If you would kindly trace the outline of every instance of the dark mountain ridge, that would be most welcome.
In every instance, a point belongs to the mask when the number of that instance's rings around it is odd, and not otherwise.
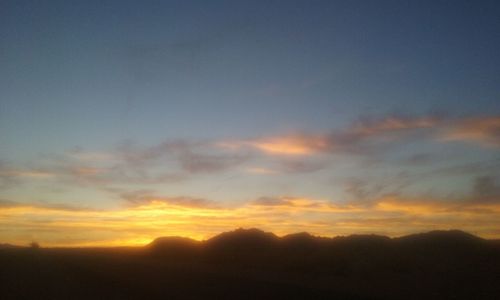
[[[272,233],[263,231],[255,228],[247,229],[240,228],[236,230],[222,233],[204,241],[198,241],[187,238],[177,237],[161,237],[148,244],[147,248],[153,251],[167,251],[170,249],[191,249],[197,247],[206,251],[219,251],[252,252],[267,249],[284,249],[291,250],[304,247],[311,248],[317,247],[338,248],[346,247],[359,248],[396,247],[443,247],[447,248],[454,247],[479,247],[488,244],[497,244],[494,240],[489,241],[460,230],[438,231],[433,231],[394,238],[373,234],[363,235],[356,234],[347,236],[339,236],[331,238],[314,236],[306,232],[291,234],[279,237]]]
[[[498,240],[486,240],[462,231],[435,231],[396,238],[374,235],[353,235],[330,238],[318,237],[302,232],[281,237],[256,229],[240,229],[226,232],[204,241],[178,237],[159,237],[145,247],[109,248],[0,248],[0,299],[236,299],[500,299],[500,244]]]

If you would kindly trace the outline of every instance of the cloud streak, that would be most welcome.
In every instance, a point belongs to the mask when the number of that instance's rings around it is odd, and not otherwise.
[[[221,147],[227,149],[238,150],[244,148],[249,148],[254,149],[269,155],[296,156],[307,156],[322,153],[349,152],[350,151],[365,152],[361,149],[368,146],[364,143],[370,140],[377,139],[381,142],[393,141],[404,137],[418,130],[431,129],[440,125],[443,121],[441,118],[432,116],[416,117],[392,116],[388,116],[380,119],[367,118],[356,121],[346,128],[334,130],[328,133],[301,133],[244,140],[225,141],[217,144]]]
[[[441,140],[446,141],[459,141],[473,143],[478,143],[485,146],[492,147],[500,147],[500,116],[491,116],[482,118],[476,117],[457,120],[451,123],[448,127],[444,129],[441,135]]]
[[[170,205],[181,207],[196,208],[210,208],[214,209],[217,208],[215,202],[206,199],[181,196],[173,197],[168,197],[155,195],[154,192],[146,190],[137,190],[139,191],[128,192],[121,194],[121,198],[125,200],[133,206],[138,206],[145,205],[153,203],[164,203]]]
[[[0,164],[0,187],[7,188],[23,183],[29,180],[45,180],[54,184],[68,184],[105,190],[132,184],[143,185],[170,184],[185,181],[197,175],[220,173],[234,168],[247,161],[247,155],[238,153],[224,153],[219,151],[208,142],[195,142],[180,140],[172,140],[148,147],[141,147],[129,142],[123,143],[111,151],[105,152],[86,151],[82,148],[78,148],[58,154],[45,155],[35,162],[21,166],[7,165],[6,163]]]

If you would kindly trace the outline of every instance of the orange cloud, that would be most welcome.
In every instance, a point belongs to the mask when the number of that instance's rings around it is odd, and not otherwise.
[[[288,137],[280,137],[264,139],[258,140],[253,142],[249,142],[249,145],[269,154],[284,155],[308,155],[319,151],[326,148],[328,145],[328,140],[319,136],[290,136]]]
[[[271,155],[288,155],[292,156],[301,155],[309,155],[323,150],[327,148],[329,143],[328,138],[320,135],[304,135],[293,135],[270,137],[252,140],[234,141],[229,141],[217,143],[219,147],[230,149],[238,149],[244,147],[250,147]]]

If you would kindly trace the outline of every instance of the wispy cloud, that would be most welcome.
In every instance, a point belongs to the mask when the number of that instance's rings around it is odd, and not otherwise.
[[[471,201],[482,203],[500,203],[500,186],[498,178],[491,176],[480,176],[475,178],[473,189],[473,193],[471,197]]]
[[[168,197],[156,195],[153,191],[147,190],[140,190],[136,191],[128,192],[121,194],[121,198],[125,200],[134,206],[138,206],[145,205],[153,203],[162,203],[174,206],[182,207],[199,208],[210,208],[214,209],[218,207],[215,202],[206,199],[189,197],[184,196]]]
[[[252,139],[223,141],[216,144],[220,147],[231,150],[240,150],[246,148],[254,149],[269,155],[290,156],[308,156],[321,153],[362,153],[382,145],[395,142],[409,138],[435,140],[443,142],[454,141],[475,142],[481,145],[500,146],[500,117],[492,116],[469,118],[447,118],[435,115],[413,116],[390,115],[379,118],[373,118],[365,117],[354,122],[345,128],[335,129],[325,133],[300,133],[265,137]]]
[[[308,155],[322,151],[328,146],[328,139],[319,135],[289,135],[291,136],[279,137],[274,137],[259,139],[252,141],[245,142],[242,144],[255,148],[268,154],[274,155]]]
[[[429,129],[437,126],[442,122],[441,118],[434,116],[413,117],[401,116],[388,116],[379,119],[369,118],[360,119],[346,128],[333,130],[326,133],[299,133],[280,136],[273,136],[253,139],[225,141],[216,144],[222,148],[237,150],[244,148],[248,148],[255,149],[269,155],[294,156],[307,156],[320,153],[355,151],[359,152],[363,146],[363,142],[373,139],[379,139],[382,141],[389,141],[404,137],[408,134],[421,129]]]
[[[461,141],[473,143],[478,143],[485,146],[496,147],[500,147],[500,116],[491,116],[489,117],[481,117],[467,118],[456,120],[443,129],[440,138],[444,141]]]
[[[45,179],[51,178],[55,175],[48,171],[42,169],[36,168],[16,167],[0,161],[0,189],[4,189],[12,187],[17,185],[21,183],[26,180],[30,180]]]
[[[287,135],[245,139],[223,140],[169,140],[150,146],[140,146],[131,142],[124,143],[110,151],[87,151],[78,147],[50,159],[46,159],[45,163],[31,168],[7,167],[0,165],[0,178],[4,185],[17,179],[30,178],[61,178],[72,179],[80,183],[108,184],[113,183],[160,183],[177,182],[199,174],[214,173],[237,169],[241,167],[255,173],[270,174],[269,170],[278,173],[304,173],[316,171],[328,165],[328,158],[319,159],[318,154],[340,153],[345,154],[362,153],[366,154],[391,151],[386,146],[411,138],[420,139],[424,138],[440,142],[457,141],[474,142],[479,145],[500,146],[500,117],[448,118],[433,116],[399,116],[391,115],[380,118],[364,118],[354,122],[345,128],[332,130],[328,133],[300,133]],[[414,157],[413,161],[429,158],[429,154],[424,157]],[[260,167],[251,167],[245,164],[249,162]],[[262,155],[267,158],[264,162]]]
[[[239,153],[225,153],[214,147],[208,142],[198,141],[170,140],[151,146],[141,146],[131,143],[124,143],[106,152],[87,151],[80,147],[65,152],[46,155],[34,162],[20,166],[0,164],[0,186],[9,187],[27,180],[40,179],[50,179],[52,183],[70,184],[101,189],[106,189],[117,186],[124,186],[132,184],[146,185],[175,183],[187,180],[199,174],[215,173],[222,172],[238,166],[247,160],[247,155]]]
[[[141,147],[131,144],[125,144],[118,148],[119,155],[123,158],[124,164],[135,166],[144,165],[150,163],[156,163],[164,159],[176,162],[181,172],[194,173],[206,173],[223,171],[231,167],[239,165],[246,160],[247,156],[246,154],[223,153],[213,146],[211,142],[206,141],[170,140],[148,147]]]
[[[244,169],[245,172],[257,174],[267,174],[265,175],[277,174],[278,172],[269,168],[259,167],[249,167]]]
[[[364,137],[375,136],[390,132],[401,132],[401,131],[436,127],[443,119],[436,116],[413,117],[405,116],[388,116],[379,119],[365,118],[353,123],[346,133],[347,134],[355,136],[359,138]]]
[[[495,147],[499,146],[500,117],[495,116],[454,118],[428,115],[414,116],[391,115],[378,118],[362,118],[343,128],[334,129],[327,132],[300,133],[249,138],[200,140],[170,139],[157,144],[146,146],[128,141],[106,151],[86,150],[80,147],[45,156],[35,162],[18,165],[0,163],[0,188],[11,188],[21,183],[37,180],[55,184],[74,185],[109,191],[119,189],[126,190],[129,185],[142,185],[173,184],[188,181],[199,176],[234,171],[264,175],[305,174],[332,167],[335,158],[330,154],[340,154],[344,156],[374,158],[390,152],[398,145],[403,145],[408,141],[424,141],[442,143],[453,141],[473,143],[480,147]],[[376,197],[388,191],[381,187],[365,185],[352,181],[346,189],[347,193],[358,199]],[[432,157],[431,152],[409,158],[407,164],[421,164]],[[484,171],[488,166],[475,166]],[[442,170],[436,170],[440,174],[444,174]],[[391,191],[398,192],[398,188]]]

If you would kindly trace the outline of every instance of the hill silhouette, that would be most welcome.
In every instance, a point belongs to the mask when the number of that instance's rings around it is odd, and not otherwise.
[[[41,248],[37,249],[0,247],[0,299],[7,299],[186,299],[446,299],[498,299],[500,295],[500,245],[499,241],[486,240],[462,231],[435,231],[396,238],[374,235],[354,235],[330,238],[317,237],[304,232],[281,237],[256,229],[240,229],[223,233],[203,242],[181,237],[160,237],[143,247],[101,248]]]
[[[188,238],[174,236],[172,237],[163,237],[157,238],[145,247],[154,255],[159,256],[174,257],[179,258],[186,257],[188,258],[198,254],[200,250],[200,242],[192,239]]]

